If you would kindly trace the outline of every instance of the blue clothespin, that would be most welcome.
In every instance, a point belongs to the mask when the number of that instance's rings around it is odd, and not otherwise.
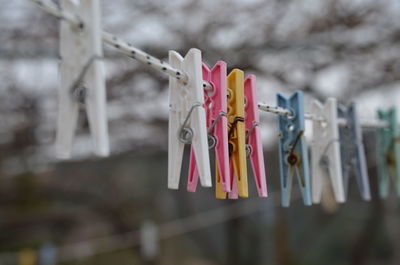
[[[277,94],[277,105],[282,108],[288,109],[292,114],[284,116],[279,114],[278,121],[278,125],[280,133],[279,149],[280,161],[281,196],[281,202],[283,207],[288,207],[290,203],[290,199],[293,175],[296,175],[299,183],[304,204],[308,206],[312,204],[311,195],[311,191],[308,155],[306,143],[304,136],[305,125],[303,95],[303,91],[297,91],[289,97],[287,97],[281,94]]]
[[[340,140],[343,182],[346,198],[348,193],[348,187],[351,170],[353,169],[361,196],[363,200],[370,200],[371,198],[370,188],[364,147],[361,127],[357,117],[356,106],[353,102],[347,107],[342,105],[338,107],[338,118],[344,120],[344,124],[339,129],[339,136]]]

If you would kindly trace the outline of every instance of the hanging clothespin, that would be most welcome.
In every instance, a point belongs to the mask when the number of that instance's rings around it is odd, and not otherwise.
[[[337,108],[337,102],[335,98],[328,98],[323,106],[317,99],[312,102],[312,114],[319,118],[313,121],[313,139],[311,147],[311,161],[312,193],[313,203],[320,203],[323,191],[328,186],[329,178],[333,189],[334,196],[337,202],[345,202],[345,198],[343,182],[341,159],[339,135],[338,113]]]
[[[396,108],[393,107],[387,111],[379,110],[377,112],[378,119],[387,123],[389,125],[385,128],[379,128],[377,131],[377,163],[378,169],[379,191],[380,198],[386,198],[388,195],[390,178],[394,178],[392,180],[395,184],[395,189],[398,196],[400,196],[400,128],[398,124]]]
[[[251,163],[254,177],[259,197],[267,197],[267,188],[264,161],[263,148],[261,140],[261,135],[259,126],[260,120],[259,116],[258,101],[256,82],[256,75],[250,75],[245,78],[244,84],[245,108],[245,117],[246,139],[246,151]]]
[[[219,178],[217,181],[217,185],[221,185],[224,192],[230,192],[231,186],[230,180],[229,161],[228,136],[227,131],[227,89],[226,85],[227,65],[224,61],[218,61],[212,69],[209,69],[206,64],[203,63],[202,68],[203,79],[212,86],[212,91],[204,91],[204,98],[205,102],[204,106],[206,110],[206,118],[207,122],[209,149],[214,148],[216,164],[218,164]],[[192,147],[190,157],[189,172],[188,179],[187,190],[193,193],[196,189],[198,180],[198,173],[195,155],[193,148]]]
[[[246,131],[244,121],[244,114],[245,116],[244,107],[245,103],[244,98],[244,71],[237,69],[233,69],[227,77],[228,97],[228,105],[227,109],[228,127],[229,152],[230,160],[230,176],[231,192],[227,193],[230,199],[236,199],[238,196],[246,198],[248,197],[247,167],[246,160]],[[219,176],[219,170],[217,170],[216,185],[216,197],[220,199],[226,199],[226,192],[223,191]]]
[[[306,143],[304,136],[305,127],[303,91],[296,91],[295,93],[288,97],[282,94],[277,94],[277,106],[290,110],[290,115],[279,115],[278,120],[278,125],[280,133],[279,149],[280,161],[280,172],[282,193],[281,194],[282,206],[287,208],[290,204],[290,198],[292,185],[292,181],[294,174],[297,178],[299,183],[304,204],[308,206],[312,204],[311,199],[311,193],[308,155]]]
[[[367,166],[361,127],[357,116],[356,105],[352,103],[347,107],[340,105],[338,108],[338,117],[345,121],[345,125],[339,127],[339,135],[341,150],[342,171],[345,196],[347,198],[350,174],[352,169],[353,169],[361,196],[363,200],[370,200],[371,196]]]
[[[210,170],[209,154],[207,137],[206,118],[205,110],[203,106],[204,102],[201,51],[197,49],[190,49],[184,58],[178,53],[174,51],[169,51],[169,57],[170,65],[188,75],[188,81],[185,83],[178,79],[170,76],[169,83],[169,132],[168,155],[168,187],[171,189],[178,189],[180,177],[183,154],[185,144],[192,144],[200,177],[201,185],[205,187],[211,187],[212,185]]]
[[[56,141],[56,152],[58,157],[63,158],[69,158],[71,154],[72,141],[75,133],[80,105],[85,105],[96,155],[107,156],[109,153],[109,146],[106,109],[105,76],[103,63],[99,59],[103,57],[102,46],[100,5],[98,0],[82,0],[78,2],[69,0],[62,0],[60,3],[63,10],[69,13],[74,14],[81,20],[80,26],[75,26],[64,20],[61,20],[60,33],[60,54],[61,58],[60,71],[59,104],[59,108]]]

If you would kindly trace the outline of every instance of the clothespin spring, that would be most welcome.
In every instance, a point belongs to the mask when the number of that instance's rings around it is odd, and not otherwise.
[[[251,152],[251,148],[247,142],[248,142],[248,139],[251,134],[255,128],[255,127],[260,125],[259,124],[258,122],[253,122],[252,126],[248,131],[246,135],[246,156],[249,157]]]
[[[194,104],[193,104],[186,117],[181,127],[179,135],[179,139],[182,143],[186,144],[190,144],[192,142],[193,136],[194,135],[193,130],[189,127],[187,125],[190,117],[193,111],[196,107],[200,107],[203,105],[200,103],[196,103]]]
[[[299,155],[295,152],[295,149],[301,138],[304,133],[304,131],[300,131],[297,135],[294,141],[292,146],[290,147],[290,151],[286,158],[286,162],[290,165],[288,168],[288,176],[292,175],[293,171],[295,172],[300,185],[302,188],[305,187],[305,182],[301,176],[299,168],[299,166],[301,159]],[[285,185],[286,187],[286,182]]]
[[[212,124],[209,128],[207,132],[208,132],[208,141],[209,149],[210,149],[214,148],[216,144],[216,140],[214,136],[212,134],[215,127],[217,123],[222,116],[226,116],[226,113],[224,112],[220,112]]]
[[[329,160],[326,154],[327,153],[330,146],[335,142],[340,142],[340,140],[338,139],[332,139],[326,146],[323,153],[322,153],[321,157],[319,161],[320,166],[325,170],[328,175],[329,169],[328,171],[329,165]]]
[[[228,133],[228,140],[230,140],[233,136],[234,130],[238,122],[243,122],[246,120],[242,117],[236,117],[231,125],[231,126]],[[230,142],[229,145],[229,152],[230,156],[233,150],[233,146]]]
[[[300,160],[300,157],[295,153],[295,149],[304,132],[305,131],[300,131],[297,135],[294,141],[292,146],[290,147],[290,151],[286,158],[288,164],[292,166],[299,164]]]
[[[86,88],[82,83],[83,80],[88,70],[93,63],[96,59],[100,59],[102,57],[95,55],[93,55],[84,66],[77,79],[73,83],[70,89],[73,98],[77,100],[80,104],[85,105],[86,91],[87,93]]]

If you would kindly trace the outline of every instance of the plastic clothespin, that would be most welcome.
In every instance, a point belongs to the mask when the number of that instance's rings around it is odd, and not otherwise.
[[[56,152],[58,157],[63,158],[70,158],[72,143],[76,128],[78,116],[79,108],[82,103],[85,105],[96,155],[107,156],[109,153],[109,146],[106,109],[105,76],[103,63],[97,59],[103,56],[102,48],[100,4],[98,0],[82,0],[78,2],[69,0],[61,0],[61,8],[70,13],[74,14],[80,18],[82,22],[80,27],[73,26],[66,21],[61,20],[60,33],[60,55],[62,60],[60,66],[59,108],[56,141]]]
[[[246,143],[247,155],[250,160],[252,167],[254,178],[256,185],[259,197],[268,197],[264,161],[263,148],[261,140],[259,124],[260,120],[259,116],[258,101],[256,82],[256,75],[250,75],[246,77],[244,84],[245,106],[245,119],[246,137],[247,145]]]
[[[342,171],[345,196],[347,198],[350,173],[351,169],[353,169],[361,196],[363,200],[370,200],[371,198],[370,188],[364,147],[361,127],[357,117],[356,106],[353,102],[348,107],[342,106],[338,106],[338,117],[345,120],[345,125],[339,127],[339,135],[341,150]]]
[[[281,192],[282,207],[288,207],[290,204],[290,199],[293,175],[296,175],[299,183],[304,204],[308,206],[312,204],[311,197],[311,193],[308,155],[306,143],[304,136],[305,127],[303,91],[297,91],[288,97],[281,94],[277,94],[277,106],[291,110],[291,115],[285,116],[279,115],[278,120],[278,125],[280,133],[279,149],[280,161],[280,173],[282,194]]]
[[[201,51],[197,49],[190,49],[184,58],[178,53],[174,51],[169,51],[169,59],[171,66],[182,71],[188,75],[188,80],[186,84],[174,77],[170,77],[169,82],[169,103],[170,107],[169,114],[169,132],[168,155],[168,188],[173,189],[178,189],[180,177],[183,154],[185,144],[192,144],[196,159],[201,185],[205,187],[211,187],[212,185],[210,170],[209,154],[207,137],[206,118],[205,110],[203,106],[204,102]]]
[[[245,106],[244,97],[244,71],[237,69],[233,69],[227,77],[228,97],[228,113],[227,111],[228,125],[229,155],[230,155],[230,176],[231,192],[227,193],[230,199],[236,199],[238,196],[248,198],[248,192],[247,170],[246,159],[246,134],[244,121],[244,104]],[[226,199],[226,192],[223,191],[219,176],[219,170],[217,170],[216,185],[216,197],[220,199]],[[217,169],[219,166],[217,163]]]
[[[226,115],[227,109],[227,89],[226,85],[227,65],[224,61],[218,61],[212,69],[209,69],[206,64],[203,63],[202,68],[203,79],[211,84],[213,88],[213,90],[209,92],[205,91],[204,94],[207,124],[208,132],[209,148],[215,148],[215,158],[219,173],[218,185],[221,185],[224,192],[230,192],[231,190],[229,160],[228,138],[227,131],[227,119]],[[196,189],[198,180],[198,174],[195,155],[192,147],[191,151],[187,189],[187,190],[193,193]]]
[[[387,122],[388,127],[384,128],[379,128],[377,131],[377,153],[379,188],[379,194],[381,198],[385,198],[388,196],[389,186],[389,178],[392,177],[395,184],[397,195],[400,196],[400,129],[398,124],[396,108],[393,107],[387,111],[381,110],[377,110],[378,119]]]
[[[335,98],[328,98],[323,106],[317,99],[312,102],[312,113],[321,119],[321,121],[317,120],[313,121],[313,139],[311,147],[311,158],[312,195],[313,203],[320,203],[323,190],[326,185],[327,187],[328,178],[330,178],[333,189],[334,196],[337,202],[345,202],[345,196],[343,182],[341,159],[339,135],[338,117],[337,106],[337,102]]]

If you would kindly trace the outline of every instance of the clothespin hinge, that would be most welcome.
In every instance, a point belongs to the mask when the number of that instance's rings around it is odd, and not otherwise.
[[[96,55],[92,55],[94,56],[91,56],[87,63],[85,64],[77,78],[72,85],[70,89],[72,96],[76,101],[83,105],[85,104],[85,99],[87,95],[87,89],[84,84],[82,84],[84,78],[88,70],[93,63],[96,59],[100,59],[101,57]]]
[[[252,126],[248,131],[246,135],[246,156],[249,157],[251,153],[251,148],[249,144],[248,143],[248,139],[251,134],[256,127],[257,126],[259,126],[259,123],[257,122],[253,122]]]
[[[208,141],[209,149],[211,149],[215,147],[216,143],[216,139],[212,134],[215,127],[219,120],[222,116],[226,116],[227,115],[226,112],[222,112],[224,111],[220,112],[216,118],[208,129],[207,131],[208,135]]]
[[[194,135],[193,130],[189,127],[187,125],[189,121],[189,119],[193,111],[196,107],[200,107],[203,105],[200,103],[197,103],[193,104],[188,113],[183,123],[179,132],[179,141],[180,141],[185,144],[189,144],[192,142],[193,136]]]
[[[239,122],[243,122],[246,120],[242,117],[236,117],[233,122],[229,130],[228,135],[228,139],[231,139],[233,135],[233,133],[237,123]]]
[[[304,132],[303,129],[301,132],[300,130],[296,137],[293,143],[290,147],[290,151],[286,158],[287,163],[292,166],[298,165],[300,162],[300,157],[295,151],[295,149],[298,143]]]

